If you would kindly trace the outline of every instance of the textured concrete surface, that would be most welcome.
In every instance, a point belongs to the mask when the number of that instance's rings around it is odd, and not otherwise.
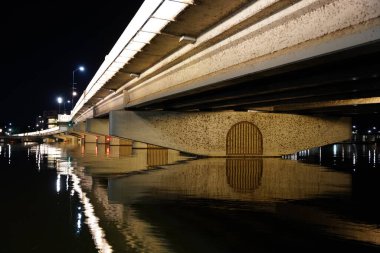
[[[73,129],[71,129],[75,132],[85,132],[86,130],[86,122],[79,122],[73,125]]]
[[[101,144],[108,143],[111,145],[132,145],[132,141],[120,138],[110,136],[109,131],[109,123],[108,119],[87,119],[85,123],[85,129],[84,133],[86,134],[95,135],[97,136],[97,143]],[[92,138],[90,142],[94,142]],[[83,127],[80,123],[79,125],[83,128]]]
[[[376,0],[316,0],[290,1],[268,0],[248,1],[245,9],[225,15],[215,12],[215,16],[208,16],[201,20],[197,18],[188,18],[194,15],[198,17],[203,12],[208,13],[222,7],[209,0],[188,8],[189,12],[196,13],[186,13],[181,19],[171,23],[166,29],[177,27],[187,30],[197,28],[193,21],[203,23],[210,18],[216,20],[208,27],[204,27],[197,36],[197,42],[178,49],[178,41],[169,36],[157,46],[156,41],[145,48],[156,47],[147,58],[146,52],[142,52],[140,61],[138,56],[126,67],[131,70],[139,65],[142,61],[149,62],[146,69],[140,67],[140,77],[131,79],[125,72],[119,71],[112,80],[106,84],[118,90],[113,94],[105,93],[105,89],[99,89],[97,96],[106,98],[102,101],[95,100],[90,103],[91,107],[83,107],[74,117],[75,122],[83,121],[98,115],[105,115],[108,111],[124,108],[123,91],[128,90],[128,107],[137,106],[145,102],[201,87],[211,85],[228,79],[237,78],[293,62],[307,59],[375,41],[380,38],[380,2]],[[165,58],[157,57],[170,42],[176,45]],[[224,5],[235,4],[239,1],[231,1],[223,0]],[[252,18],[252,22],[246,23]]]
[[[109,124],[108,119],[90,119],[86,120],[86,132],[98,134],[103,135],[109,135]]]
[[[110,131],[112,135],[137,141],[200,155],[221,156],[226,156],[226,136],[231,127],[238,122],[247,121],[257,126],[263,137],[263,156],[276,156],[286,154],[291,154],[297,151],[345,140],[351,138],[351,120],[347,118],[326,118],[285,114],[242,112],[205,112],[183,113],[159,111],[151,112],[113,111],[110,115]]]
[[[245,29],[214,45],[149,79],[143,82],[128,92],[129,100],[128,107],[137,105],[158,98],[213,84],[224,80],[238,77],[293,62],[310,58],[379,39],[380,1],[376,0],[355,0],[315,1],[302,1],[272,16]]]
[[[87,143],[96,143],[97,141],[97,136],[95,135],[90,134],[86,133],[85,135],[84,142]]]

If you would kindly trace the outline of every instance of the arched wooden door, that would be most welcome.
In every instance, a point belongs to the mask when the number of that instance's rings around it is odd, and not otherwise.
[[[234,125],[230,129],[227,134],[226,147],[226,152],[227,156],[240,156],[263,155],[263,144],[262,135],[259,129],[252,123],[244,121],[245,122],[240,122]]]

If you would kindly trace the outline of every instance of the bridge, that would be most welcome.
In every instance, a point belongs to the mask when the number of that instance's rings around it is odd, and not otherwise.
[[[41,136],[0,136],[0,147],[2,143],[3,144],[16,143],[35,142],[43,142],[43,136],[39,137]]]
[[[220,156],[275,155],[289,154],[301,150],[349,139],[351,135],[351,116],[361,114],[376,115],[379,111],[380,93],[379,84],[380,28],[380,0],[234,0],[146,0],[105,59],[71,112],[70,119],[76,124],[70,131],[88,142],[145,145],[160,146],[201,155]]]

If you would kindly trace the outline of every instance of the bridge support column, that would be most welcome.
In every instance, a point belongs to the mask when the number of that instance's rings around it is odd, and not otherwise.
[[[110,137],[109,128],[109,120],[107,119],[89,119],[86,121],[85,130],[86,132],[97,135],[98,136],[97,141],[98,144],[123,145],[132,145],[132,141],[119,138],[115,137]]]
[[[118,146],[114,145],[111,145],[110,148],[110,157],[120,157],[131,156],[132,154],[132,146],[130,145],[122,145]]]
[[[87,143],[97,143],[97,136],[92,134],[85,133],[85,135],[84,142]]]
[[[96,143],[100,144],[104,144],[109,143],[109,137],[108,139],[109,133],[109,126],[108,119],[87,119],[85,125],[85,131],[89,133],[93,134],[97,136],[96,141]]]
[[[294,153],[298,151],[346,140],[351,138],[351,118],[339,117],[318,117],[284,114],[248,112],[181,112],[153,111],[111,111],[110,116],[110,131],[111,135],[151,144],[200,155],[213,156],[240,156],[253,155],[276,156]]]
[[[110,136],[112,137],[108,137],[110,138],[109,144],[110,142],[110,145],[115,146],[121,146],[125,145],[130,146],[132,145],[132,141],[130,140],[114,137]]]
[[[109,134],[109,124],[108,119],[88,119],[87,118],[86,123],[85,131],[91,133],[99,135],[108,136]]]
[[[101,135],[97,135],[97,143],[100,144],[104,144],[108,143],[107,138],[107,136]]]

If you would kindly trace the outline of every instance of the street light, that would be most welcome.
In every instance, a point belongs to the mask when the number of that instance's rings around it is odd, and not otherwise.
[[[58,97],[57,100],[57,101],[59,105],[59,109],[58,114],[60,114],[60,105],[63,101],[62,97]]]
[[[64,106],[64,114],[66,114],[65,104],[67,104],[65,103],[69,104],[72,102],[70,100],[66,100],[63,102]]]
[[[74,97],[78,95],[75,87],[75,72],[79,70],[80,71],[82,72],[86,69],[82,66],[79,66],[79,67],[72,71],[72,98],[71,105],[72,103],[72,108],[73,110],[74,102]]]

